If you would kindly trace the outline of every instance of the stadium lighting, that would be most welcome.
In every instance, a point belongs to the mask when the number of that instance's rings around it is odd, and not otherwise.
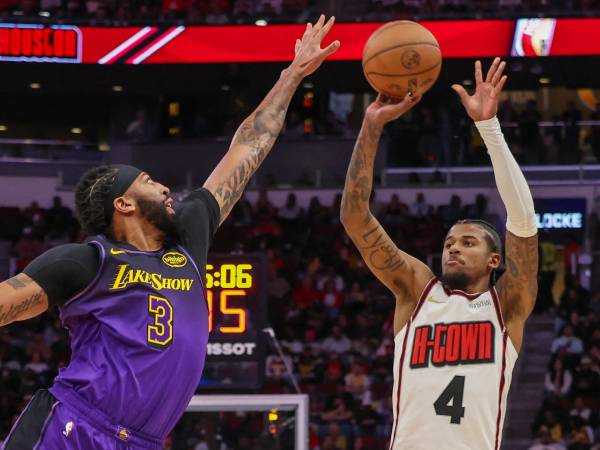
[[[303,87],[307,89],[311,89],[314,88],[314,84],[309,82],[307,82],[303,84]]]
[[[471,86],[473,84],[471,79],[466,79],[462,81],[462,84],[465,86]]]
[[[41,84],[37,82],[31,82],[29,86],[30,88],[36,90],[41,88]]]
[[[74,134],[82,134],[82,129],[78,127],[75,127],[71,129],[71,133]]]
[[[549,84],[551,83],[551,79],[546,77],[543,77],[539,78],[539,83],[542,84]]]
[[[114,92],[122,92],[124,90],[123,86],[119,85],[115,85],[111,87]]]
[[[40,11],[39,14],[39,16],[44,17],[50,17],[50,12],[46,11]]]
[[[255,25],[260,26],[267,26],[267,21],[263,19],[259,19],[255,21]]]
[[[5,125],[0,125],[0,131],[2,132],[7,131],[7,126]]]

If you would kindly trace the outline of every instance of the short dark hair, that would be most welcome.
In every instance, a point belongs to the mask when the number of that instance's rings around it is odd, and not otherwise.
[[[478,219],[464,219],[456,222],[456,224],[469,224],[476,225],[480,227],[486,231],[485,236],[486,241],[491,251],[502,255],[503,250],[503,246],[498,232],[494,226],[488,222]]]
[[[92,235],[103,234],[108,236],[112,235],[111,222],[112,224],[111,215],[106,214],[105,207],[105,203],[115,179],[118,170],[118,166],[108,165],[92,168],[84,174],[80,179],[75,189],[75,196],[76,214],[84,232],[88,235]]]

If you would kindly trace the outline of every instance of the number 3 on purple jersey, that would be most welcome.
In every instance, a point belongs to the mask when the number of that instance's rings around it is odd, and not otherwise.
[[[166,298],[150,295],[148,306],[149,315],[153,320],[153,324],[147,325],[147,341],[150,346],[162,349],[168,347],[171,343],[173,339],[173,307]]]

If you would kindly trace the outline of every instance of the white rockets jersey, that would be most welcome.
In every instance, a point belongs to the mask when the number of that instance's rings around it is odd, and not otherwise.
[[[409,321],[395,337],[393,406],[394,418],[390,450],[499,450],[507,397],[513,368],[518,355],[507,334],[495,288],[480,294],[467,294],[461,291],[449,291],[434,277],[425,288]]]

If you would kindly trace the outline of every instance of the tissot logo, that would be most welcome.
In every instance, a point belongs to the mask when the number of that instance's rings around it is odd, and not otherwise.
[[[0,61],[58,62],[69,63],[76,63],[81,62],[81,33],[78,27],[73,26],[59,25],[47,27],[42,25],[28,24],[0,24]]]

